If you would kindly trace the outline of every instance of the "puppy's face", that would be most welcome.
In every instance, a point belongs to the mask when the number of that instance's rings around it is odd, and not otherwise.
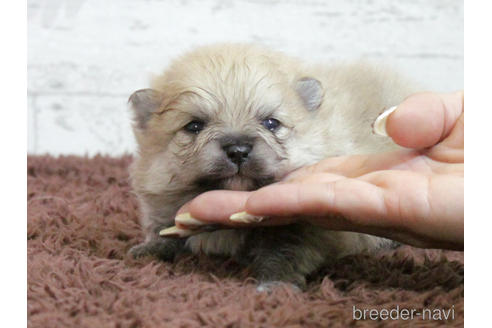
[[[196,190],[226,189],[239,190],[253,190],[279,179],[289,171],[289,162],[286,141],[295,137],[295,126],[309,111],[318,107],[321,100],[321,88],[318,81],[309,78],[295,79],[287,67],[282,68],[273,63],[271,58],[256,56],[227,57],[212,53],[206,53],[199,56],[184,58],[178,62],[156,83],[156,88],[136,91],[129,100],[136,114],[135,132],[138,142],[142,164],[140,175],[146,177],[147,187],[156,193],[173,184],[185,189]]]

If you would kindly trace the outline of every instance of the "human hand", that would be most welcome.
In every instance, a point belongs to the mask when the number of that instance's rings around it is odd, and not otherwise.
[[[315,164],[295,171],[280,182],[252,192],[224,191],[211,191],[198,196],[180,209],[176,221],[176,227],[163,231],[163,235],[172,234],[184,237],[199,232],[206,225],[217,224],[235,227],[288,224],[300,220],[309,222],[327,229],[362,232],[389,238],[419,247],[463,249],[464,144],[464,119],[463,92],[448,94],[421,93],[409,97],[383,121],[383,128],[395,143],[408,148],[389,153],[328,158]]]

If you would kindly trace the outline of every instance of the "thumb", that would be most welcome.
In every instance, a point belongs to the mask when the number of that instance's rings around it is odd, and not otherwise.
[[[433,146],[447,137],[452,130],[464,109],[463,103],[464,93],[461,91],[453,93],[441,94],[427,92],[414,94],[406,99],[391,113],[384,113],[375,121],[375,132],[381,134],[385,134],[391,137],[394,142],[404,147],[419,149]]]

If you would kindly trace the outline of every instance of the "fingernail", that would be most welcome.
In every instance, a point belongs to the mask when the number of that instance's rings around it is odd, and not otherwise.
[[[199,233],[199,232],[191,230],[183,229],[173,226],[174,227],[167,228],[160,231],[159,234],[161,236],[180,238],[186,237]]]
[[[386,123],[389,116],[392,113],[396,110],[397,106],[394,106],[386,110],[377,117],[373,124],[373,132],[378,135],[383,136],[388,136],[386,129]]]
[[[184,213],[177,215],[175,218],[175,222],[179,223],[181,225],[188,226],[191,228],[197,228],[207,224],[207,223],[194,218],[189,214],[191,213]]]
[[[252,215],[246,212],[239,212],[231,215],[229,218],[231,221],[243,223],[257,223],[262,222],[265,218],[266,217]]]

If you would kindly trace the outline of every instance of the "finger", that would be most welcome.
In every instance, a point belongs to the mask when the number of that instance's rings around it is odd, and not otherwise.
[[[178,210],[175,219],[175,226],[165,229],[160,232],[160,236],[183,238],[206,231],[213,231],[221,228],[221,224],[236,227],[244,226],[244,224],[237,223],[229,220],[229,216],[234,213],[243,210],[244,204],[247,198],[247,192],[227,191],[222,190],[207,192],[198,196],[185,204]]]
[[[224,190],[205,192],[184,205],[178,210],[178,214],[175,219],[175,223],[178,228],[193,230],[203,230],[206,226],[217,225],[222,225],[236,228],[247,227],[254,225],[268,226],[277,225],[284,225],[293,222],[294,218],[269,218],[263,222],[263,217],[252,224],[247,221],[234,221],[230,220],[231,215],[239,213],[245,212],[245,204],[251,192],[232,191]]]
[[[433,146],[427,154],[427,156],[439,162],[452,163],[464,163],[464,112],[459,118],[451,132],[447,138],[434,147]],[[448,168],[451,164],[446,165]]]
[[[284,178],[283,182],[302,182],[312,175],[326,174],[329,172],[330,174],[352,178],[358,177],[374,171],[387,170],[397,168],[401,170],[406,169],[418,171],[419,170],[428,170],[428,163],[421,163],[418,152],[411,150],[399,150],[391,152],[375,154],[343,156],[330,158],[325,159],[312,165],[303,167],[291,173]]]
[[[325,218],[320,224],[329,229],[336,229],[347,228],[347,224],[354,226],[366,225],[383,226],[387,225],[389,221],[385,219],[387,212],[385,191],[381,188],[364,181],[353,179],[344,179],[328,183],[316,184],[280,184],[265,187],[251,194],[245,205],[246,212],[259,216],[287,217],[306,216]]]
[[[185,214],[184,219],[188,216],[192,218],[191,220],[180,220],[178,215],[176,220],[176,224],[181,227],[185,226],[187,223],[196,225],[205,224],[219,224],[240,225],[230,221],[229,218],[232,214],[243,211],[245,203],[250,193],[248,192],[220,190],[203,193],[186,204],[178,210],[178,214]],[[201,222],[195,222],[192,220],[197,220]]]
[[[404,147],[418,149],[432,146],[443,140],[449,135],[458,119],[464,110],[463,105],[463,92],[444,94],[430,93],[429,92],[415,94],[405,99],[389,117],[386,122],[386,130],[388,134],[394,142]]]
[[[366,165],[365,164],[370,157],[366,155],[354,155],[352,156],[345,156],[333,157],[322,160],[311,165],[305,166],[290,173],[282,181],[282,183],[289,183],[301,181],[301,180],[313,175],[327,172],[338,175],[349,176],[357,176]]]
[[[305,171],[301,174],[289,176],[284,180],[282,180],[279,184],[294,183],[313,184],[320,183],[326,183],[335,181],[346,178],[345,176],[338,174],[328,173],[324,171],[317,172],[313,170],[312,172]]]
[[[176,215],[179,215],[184,213],[188,213],[189,211],[189,205],[191,201],[186,203],[177,211]]]

